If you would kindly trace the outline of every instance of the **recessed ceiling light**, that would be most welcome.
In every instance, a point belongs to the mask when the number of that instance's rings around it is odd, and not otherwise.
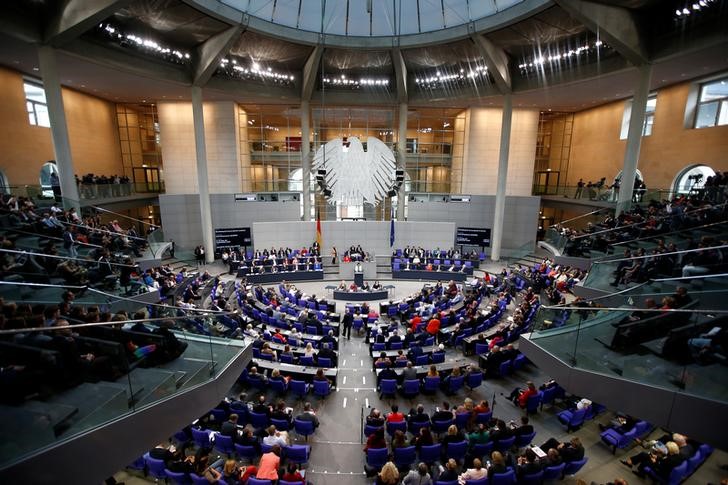
[[[31,68],[34,70],[32,71],[39,71],[39,69],[40,68],[36,67]]]

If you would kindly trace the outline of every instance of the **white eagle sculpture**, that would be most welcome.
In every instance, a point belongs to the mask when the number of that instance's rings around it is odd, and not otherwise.
[[[315,175],[321,169],[326,171],[325,179],[327,188],[332,192],[328,202],[332,204],[339,203],[345,205],[361,205],[365,202],[371,204],[375,204],[383,199],[392,186],[396,165],[396,161],[393,152],[380,140],[373,137],[367,137],[367,151],[363,150],[363,145],[357,137],[346,137],[333,139],[319,148],[315,155],[312,168]]]

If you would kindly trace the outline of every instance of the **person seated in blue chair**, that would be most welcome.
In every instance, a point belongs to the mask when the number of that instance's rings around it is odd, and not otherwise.
[[[302,413],[295,418],[302,421],[309,421],[313,423],[314,429],[315,429],[320,425],[318,418],[315,413],[310,402],[305,402]]]
[[[520,479],[527,475],[531,475],[539,472],[542,470],[542,466],[533,450],[527,447],[523,455],[518,457],[516,471],[517,477]]]
[[[681,454],[678,446],[674,441],[670,441],[665,444],[660,443],[656,443],[649,452],[641,452],[624,460],[619,461],[631,469],[636,466],[638,470],[632,470],[635,474],[641,477],[646,477],[645,467],[649,466],[655,474],[665,481],[668,480],[672,469],[680,465],[685,459]]]
[[[382,380],[398,380],[398,376],[394,369],[390,367],[385,367],[378,372],[377,379],[377,388],[379,388]]]
[[[453,377],[461,377],[461,372],[459,367],[455,367],[450,374],[446,375],[441,378],[440,386],[443,391],[449,391],[450,383]]]

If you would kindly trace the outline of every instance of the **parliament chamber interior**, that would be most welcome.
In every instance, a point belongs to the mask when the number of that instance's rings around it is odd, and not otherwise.
[[[8,0],[0,2],[0,479],[6,484],[361,485],[728,484],[728,2],[715,0]]]

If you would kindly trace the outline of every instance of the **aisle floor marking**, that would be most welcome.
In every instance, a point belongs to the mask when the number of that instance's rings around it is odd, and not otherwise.
[[[346,408],[348,398],[346,396],[343,401],[343,408]]]

